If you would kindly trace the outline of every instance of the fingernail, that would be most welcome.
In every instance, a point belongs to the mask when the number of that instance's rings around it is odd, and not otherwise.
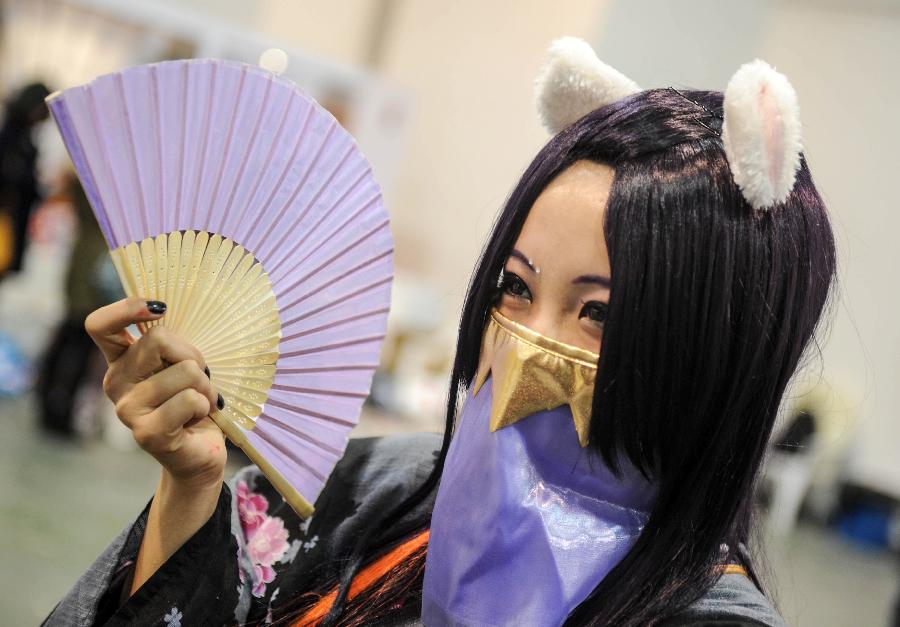
[[[209,369],[208,366],[204,368],[204,372],[208,378],[211,378],[211,374]]]
[[[217,406],[220,411],[224,409],[225,405],[225,403],[224,399],[221,394],[217,394]]]
[[[167,306],[164,302],[152,300],[147,300],[146,305],[148,310],[151,314],[158,315],[162,314],[166,312]]]

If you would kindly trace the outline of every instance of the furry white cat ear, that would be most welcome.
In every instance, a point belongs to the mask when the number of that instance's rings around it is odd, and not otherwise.
[[[756,60],[741,67],[730,80],[724,94],[724,116],[722,136],[725,151],[733,177],[749,204],[758,210],[766,210],[786,199],[793,188],[800,163],[802,149],[799,110],[796,93],[786,77],[761,60]]]
[[[535,94],[537,107],[542,123],[550,133],[555,134],[593,110],[642,90],[637,84],[613,68],[600,61],[589,44],[580,38],[564,37],[554,41],[548,49],[548,59],[535,81]]]

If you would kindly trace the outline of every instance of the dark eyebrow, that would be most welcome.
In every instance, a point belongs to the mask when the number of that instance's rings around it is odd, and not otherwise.
[[[611,281],[609,277],[598,275],[581,275],[572,280],[572,284],[596,284],[606,288],[611,288]],[[524,254],[524,253],[514,248],[509,255],[519,260],[529,267],[535,274],[537,271],[531,260]]]
[[[510,257],[513,257],[521,261],[529,267],[533,272],[537,272],[536,271],[535,267],[530,259],[523,253],[517,249],[513,249],[510,254]]]
[[[572,280],[572,284],[582,284],[587,283],[600,285],[602,287],[607,288],[611,288],[611,281],[609,277],[597,275],[582,275]]]

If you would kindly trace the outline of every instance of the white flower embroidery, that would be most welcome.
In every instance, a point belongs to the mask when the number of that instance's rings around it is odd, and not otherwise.
[[[293,540],[290,545],[288,550],[281,559],[281,563],[292,563],[298,554],[304,543],[300,540]]]
[[[167,626],[168,627],[181,627],[181,620],[183,616],[182,612],[178,610],[178,608],[173,606],[170,611],[164,616],[164,620]]]
[[[315,547],[318,541],[318,535],[314,535],[311,539],[305,542],[304,541],[303,545],[304,552],[308,552],[311,549]]]

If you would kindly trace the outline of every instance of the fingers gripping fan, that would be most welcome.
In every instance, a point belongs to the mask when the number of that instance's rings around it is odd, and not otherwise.
[[[53,95],[47,100],[111,250],[111,254],[127,294],[167,302],[167,316],[140,329],[143,333],[156,324],[170,328],[194,344],[206,358],[214,385],[227,401],[224,410],[211,413],[216,423],[259,466],[299,514],[306,516],[343,450],[369,390],[386,326],[392,274],[392,239],[379,188],[352,137],[328,113],[288,81],[258,67],[214,60],[189,60],[133,67]]]

